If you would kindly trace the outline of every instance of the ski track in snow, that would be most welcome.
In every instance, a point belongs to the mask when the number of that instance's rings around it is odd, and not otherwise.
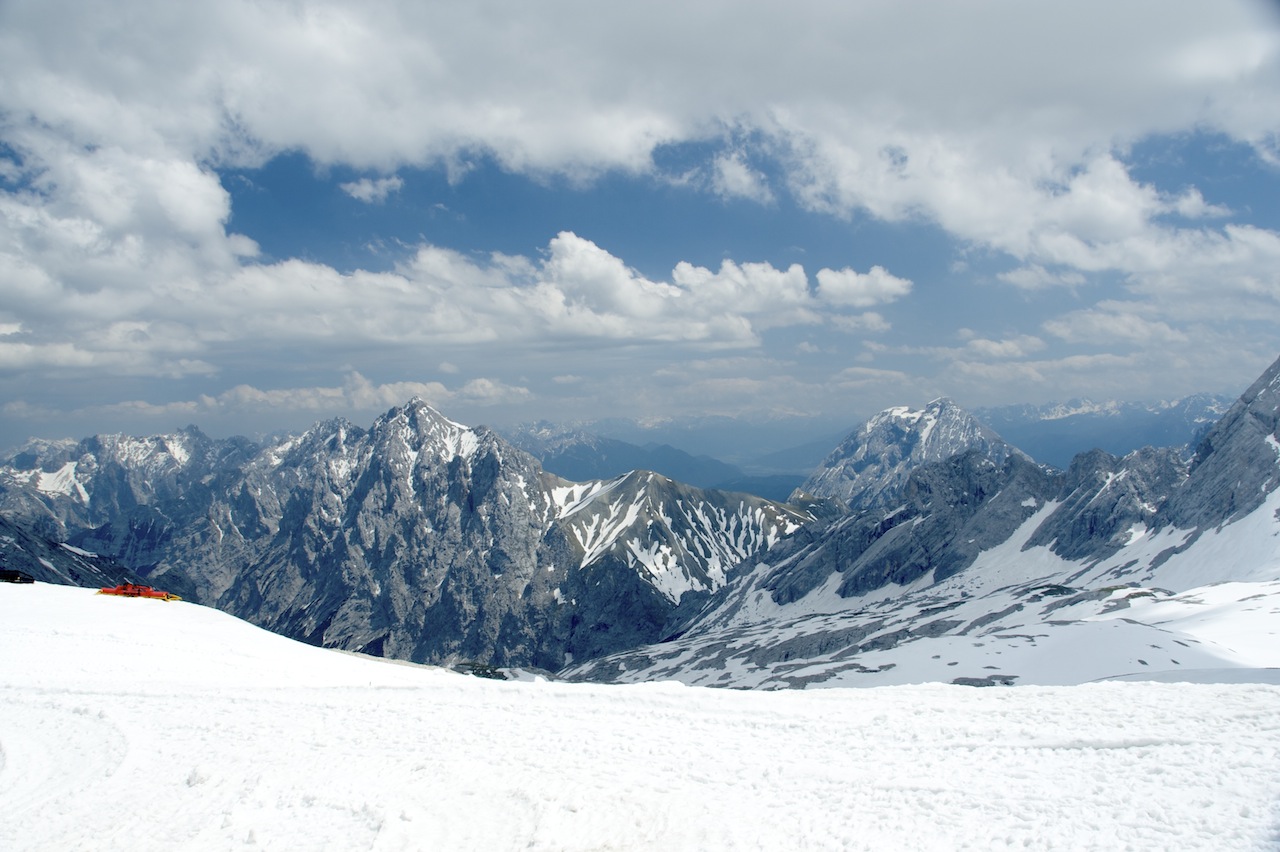
[[[655,684],[628,686],[489,681],[312,648],[269,634],[219,612],[183,603],[103,598],[85,590],[41,585],[0,587],[0,803],[0,849],[93,849],[590,849],[1269,849],[1280,845],[1280,686],[1131,683],[979,690],[945,685],[756,693]]]

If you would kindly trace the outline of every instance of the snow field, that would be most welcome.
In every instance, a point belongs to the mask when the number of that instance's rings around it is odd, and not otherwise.
[[[0,588],[0,848],[11,849],[735,849],[1267,849],[1280,845],[1280,686],[1109,683],[1070,687],[974,689],[941,685],[755,693],[656,684],[609,686],[490,681],[306,647],[194,605],[101,597],[84,590],[40,585]]]

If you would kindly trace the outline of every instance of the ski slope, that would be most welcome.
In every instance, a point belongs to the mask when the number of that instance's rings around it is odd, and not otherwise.
[[[302,646],[218,612],[189,604],[103,597],[80,588],[0,585],[0,849],[562,850],[631,849],[1274,849],[1280,845],[1280,686],[1264,684],[1100,683],[1069,687],[970,688],[940,685],[743,693],[658,683],[627,686],[491,681]]]

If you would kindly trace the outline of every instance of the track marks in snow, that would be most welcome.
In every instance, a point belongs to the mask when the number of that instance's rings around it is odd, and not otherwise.
[[[1274,849],[1280,824],[1280,686],[1105,684],[980,690],[945,686],[748,693],[655,683],[629,687],[537,682],[499,683],[302,647],[194,605],[117,607],[89,592],[40,585],[0,590],[0,638],[25,653],[0,657],[1,849],[228,849],[250,844],[269,849],[916,849],[1002,848],[1240,850]]]
[[[123,731],[110,722],[93,695],[56,696],[44,701],[8,688],[0,692],[4,710],[0,715],[0,800],[5,818],[0,819],[0,849],[73,848],[83,826],[66,824],[69,816],[82,814],[85,800],[99,800],[104,810],[113,804],[99,792],[125,759],[129,746]],[[110,825],[102,825],[101,831],[110,831]]]

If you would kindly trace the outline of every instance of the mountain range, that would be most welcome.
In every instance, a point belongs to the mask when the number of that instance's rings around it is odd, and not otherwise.
[[[918,409],[888,408],[848,435],[785,503],[743,493],[696,487],[642,469],[576,482],[550,472],[532,455],[490,430],[456,424],[419,399],[385,413],[366,429],[340,419],[319,423],[302,435],[266,441],[209,438],[194,427],[154,437],[99,436],[81,441],[35,441],[0,464],[0,512],[6,520],[0,558],[38,567],[43,579],[88,584],[122,571],[307,642],[420,662],[542,668],[568,678],[615,681],[667,678],[700,684],[766,688],[943,680],[966,684],[1071,682],[1133,671],[1261,664],[1252,641],[1221,633],[1223,618],[1273,633],[1280,599],[1280,432],[1280,360],[1227,411],[1190,455],[1181,447],[1145,448],[1117,456],[1100,449],[1078,454],[1064,470],[1038,462],[948,399]],[[592,438],[544,429],[539,454],[590,444]],[[70,575],[48,555],[108,566],[101,575]]]
[[[0,509],[78,550],[109,555],[186,598],[214,605],[269,629],[313,643],[422,662],[463,662],[551,668],[659,638],[684,595],[718,589],[730,567],[812,519],[804,511],[747,495],[706,491],[648,472],[632,472],[612,479],[573,483],[555,476],[490,430],[453,423],[419,399],[383,414],[368,430],[339,419],[320,423],[301,436],[262,445],[239,438],[215,441],[194,428],[144,439],[104,435],[78,442],[35,442],[0,467]]]
[[[763,688],[827,685],[871,685],[938,680],[962,684],[1067,683],[1132,674],[1280,664],[1280,370],[1277,360],[1204,437],[1188,465],[1178,448],[1136,450],[1120,458],[1100,450],[1079,454],[1065,472],[1032,463],[1025,455],[976,437],[956,455],[915,466],[900,485],[894,460],[928,445],[938,418],[926,412],[887,411],[850,439],[812,481],[845,500],[871,457],[888,472],[887,493],[853,499],[869,507],[809,525],[767,552],[736,567],[725,586],[663,644],[650,645],[570,668],[567,676],[608,681],[675,679],[693,684]],[[900,437],[891,448],[879,443],[893,429]]]
[[[642,423],[616,419],[561,425],[543,421],[520,425],[502,433],[508,440],[536,457],[546,470],[573,481],[608,478],[636,469],[655,470],[673,479],[706,488],[746,492],[777,501],[785,501],[798,489],[812,489],[811,479],[827,463],[834,444],[856,442],[856,432],[845,437],[821,438],[778,450],[761,441],[779,443],[788,439],[778,423],[766,428],[726,418],[708,418],[686,422]],[[1197,394],[1181,398],[1151,402],[1074,400],[1046,405],[1017,405],[975,409],[966,415],[987,434],[993,434],[1041,463],[1065,469],[1076,454],[1098,448],[1120,456],[1145,446],[1184,447],[1189,454],[1206,432],[1230,406],[1232,399],[1217,394]],[[732,453],[737,462],[732,464],[706,454],[695,455],[654,439],[688,441],[717,453]],[[901,406],[873,416],[873,422],[906,415],[911,409]],[[803,434],[813,431],[814,423],[795,424]],[[725,442],[724,435],[743,436],[736,442]],[[619,436],[645,441],[641,445]],[[934,403],[924,411],[934,415]]]
[[[1077,454],[1095,448],[1120,456],[1145,446],[1195,448],[1208,430],[1226,411],[1234,400],[1224,395],[1201,393],[1175,399],[1150,402],[1073,400],[1045,405],[1017,405],[974,409],[974,416],[1037,461],[1065,469]]]

